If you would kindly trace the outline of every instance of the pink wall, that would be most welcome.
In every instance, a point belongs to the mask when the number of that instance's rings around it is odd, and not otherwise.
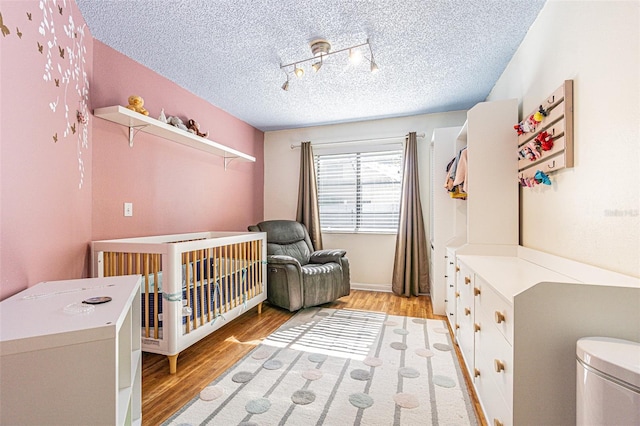
[[[142,96],[151,117],[157,118],[163,107],[166,114],[178,116],[185,120],[192,117],[200,123],[201,130],[209,131],[209,139],[256,157],[256,163],[232,161],[225,172],[223,158],[160,138],[142,133],[136,135],[133,149],[128,146],[128,128],[93,117],[93,239],[104,239],[210,230],[246,231],[247,226],[261,220],[263,213],[263,133],[205,101],[100,42],[94,41],[94,73],[91,98],[92,108],[116,105],[126,105],[128,96],[134,94]],[[123,202],[133,202],[133,217],[123,217]]]
[[[87,243],[91,237],[92,166],[90,125],[86,127],[76,121],[76,111],[87,107],[82,92],[87,89],[92,69],[92,38],[75,4],[67,2],[60,11],[54,1],[43,1],[43,10],[39,1],[3,2],[0,11],[10,33],[0,38],[1,65],[0,82],[0,189],[1,203],[0,226],[0,300],[40,281],[81,277],[87,273]]]
[[[89,276],[89,244],[91,240],[206,230],[246,230],[246,226],[263,219],[263,133],[206,102],[92,38],[74,2],[67,2],[60,13],[57,3],[51,0],[30,1],[2,2],[0,13],[10,33],[0,39],[0,300],[41,281],[79,278]],[[257,157],[257,163],[232,162],[225,172],[222,158],[141,133],[136,136],[134,149],[128,147],[126,128],[91,116],[92,108],[126,103],[127,96],[134,93],[143,96],[152,116],[157,117],[162,106],[167,113],[198,120],[211,139]],[[125,201],[134,203],[134,217],[124,218],[122,208]],[[86,127],[76,120],[76,110],[82,110],[89,119]]]

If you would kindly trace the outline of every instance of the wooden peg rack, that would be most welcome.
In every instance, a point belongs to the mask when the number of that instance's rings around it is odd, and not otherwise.
[[[519,157],[518,170],[518,178],[532,178],[538,170],[548,174],[564,168],[572,168],[574,164],[573,157],[573,136],[574,132],[573,113],[573,80],[565,80],[562,86],[555,90],[541,105],[547,114],[533,132],[525,133],[518,136],[518,151],[534,140],[539,133],[546,131],[553,139],[553,146],[551,150],[541,152],[541,156],[533,161]],[[538,108],[525,117],[525,119],[538,111]]]

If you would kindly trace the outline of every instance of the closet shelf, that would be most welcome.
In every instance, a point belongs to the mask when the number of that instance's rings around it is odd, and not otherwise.
[[[170,125],[128,109],[118,105],[100,108],[96,108],[93,116],[122,125],[129,128],[129,143],[132,148],[135,134],[139,131],[166,139],[187,146],[207,152],[224,158],[226,167],[230,161],[237,159],[241,161],[256,162],[255,157],[241,152],[211,140],[204,138]]]

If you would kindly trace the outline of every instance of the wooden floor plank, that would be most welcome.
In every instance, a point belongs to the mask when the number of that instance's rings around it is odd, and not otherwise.
[[[143,352],[142,367],[142,424],[152,426],[160,424],[194,397],[205,387],[252,350],[264,339],[295,314],[265,303],[261,314],[257,314],[257,308],[252,309],[179,354],[176,374],[170,376],[168,362],[165,356]],[[430,298],[426,296],[407,298],[387,293],[352,290],[351,294],[336,301],[322,306],[337,309],[354,309],[384,312],[390,315],[400,315],[412,317],[446,320],[445,317],[433,315]],[[482,417],[477,398],[472,391],[471,398],[481,425],[487,425]],[[471,389],[469,376],[465,374],[466,386]],[[460,351],[455,345],[458,358],[462,363]]]

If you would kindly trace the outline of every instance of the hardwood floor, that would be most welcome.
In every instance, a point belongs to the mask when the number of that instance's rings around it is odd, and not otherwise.
[[[152,426],[158,425],[189,401],[211,382],[249,352],[265,338],[295,314],[264,303],[261,315],[257,314],[257,308],[252,309],[181,353],[178,358],[177,373],[170,376],[167,358],[158,354],[143,353],[142,366],[142,424]],[[401,315],[413,317],[445,319],[445,317],[433,315],[430,298],[426,296],[408,298],[397,296],[391,293],[384,293],[352,290],[351,295],[329,304],[322,306],[337,309],[347,308],[385,312],[391,315]],[[480,425],[485,425],[476,396],[472,391],[471,397]],[[469,376],[465,374],[468,389],[471,389]],[[459,361],[462,362],[459,348],[455,346]]]

